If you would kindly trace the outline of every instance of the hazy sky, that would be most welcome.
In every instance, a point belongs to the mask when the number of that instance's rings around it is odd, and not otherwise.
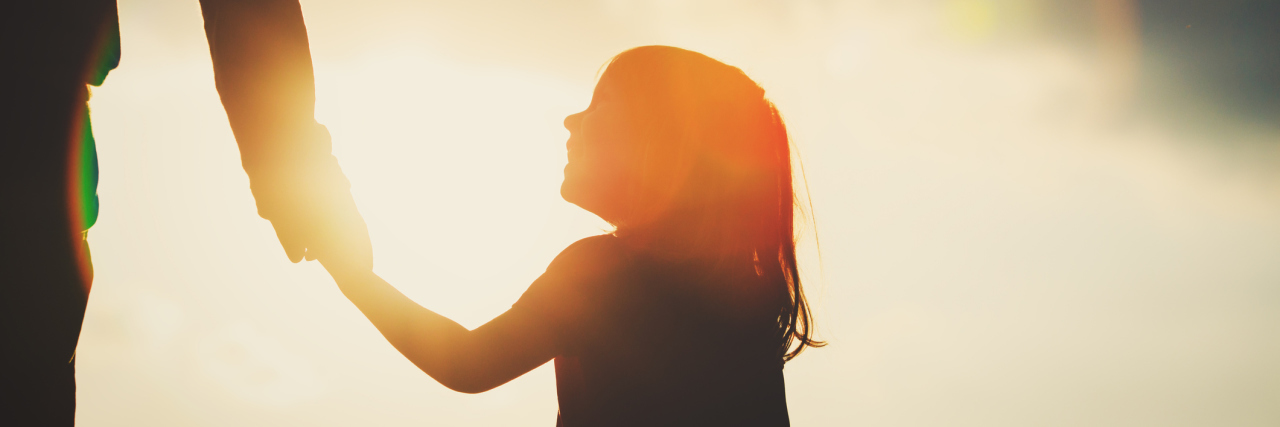
[[[788,402],[795,426],[1268,426],[1280,423],[1280,179],[1280,136],[1242,123],[1185,126],[1114,100],[1114,65],[1087,43],[1038,29],[1054,15],[1029,3],[988,0],[922,1],[651,1],[549,2],[303,1],[317,76],[317,117],[334,135],[334,147],[373,235],[378,273],[423,305],[473,328],[504,311],[565,245],[605,229],[604,223],[558,198],[566,137],[562,118],[587,106],[600,65],[626,48],[653,43],[688,47],[742,68],[764,86],[787,120],[806,171],[822,253],[819,264],[811,224],[804,227],[802,267],[828,348],[811,350],[786,366]],[[78,421],[85,426],[262,425],[554,425],[554,377],[548,365],[491,392],[468,396],[444,389],[401,357],[339,292],[318,264],[289,265],[267,221],[259,219],[213,81],[197,1],[120,0],[123,61],[90,103],[101,163],[101,218],[89,235],[97,274],[78,352]]]

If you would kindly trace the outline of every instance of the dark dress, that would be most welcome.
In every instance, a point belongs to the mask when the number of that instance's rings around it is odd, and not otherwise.
[[[698,261],[669,262],[630,248],[617,237],[606,235],[582,239],[562,252],[506,314],[530,323],[524,327],[548,332],[556,347],[555,365],[560,409],[558,426],[786,426],[788,419],[777,329],[778,292],[755,274],[750,261],[720,263],[719,268]]]

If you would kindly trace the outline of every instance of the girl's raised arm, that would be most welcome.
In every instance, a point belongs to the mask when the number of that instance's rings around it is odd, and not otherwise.
[[[341,290],[361,311],[398,351],[431,377],[452,390],[467,393],[479,393],[499,386],[545,363],[555,357],[558,351],[554,334],[549,325],[521,310],[510,310],[475,330],[469,330],[457,323],[414,302],[371,271],[359,269],[347,269],[321,258],[322,263],[334,278]]]

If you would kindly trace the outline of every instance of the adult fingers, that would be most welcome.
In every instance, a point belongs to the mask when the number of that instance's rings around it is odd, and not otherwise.
[[[306,253],[305,230],[298,226],[297,222],[286,220],[271,220],[272,224],[275,230],[280,243],[290,261],[294,263],[300,262],[304,257]]]

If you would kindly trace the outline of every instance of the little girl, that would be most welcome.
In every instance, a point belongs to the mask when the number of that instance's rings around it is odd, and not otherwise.
[[[560,253],[510,310],[473,331],[414,303],[369,270],[339,257],[320,259],[344,293],[403,355],[444,386],[467,394],[488,391],[554,359],[561,426],[788,426],[782,366],[807,347],[824,345],[811,337],[812,321],[797,272],[793,231],[794,196],[788,135],[778,113],[759,86],[738,69],[692,51],[660,45],[631,49],[613,58],[599,80],[589,108],[564,119],[570,134],[562,197],[616,226],[613,233],[581,239]]]

